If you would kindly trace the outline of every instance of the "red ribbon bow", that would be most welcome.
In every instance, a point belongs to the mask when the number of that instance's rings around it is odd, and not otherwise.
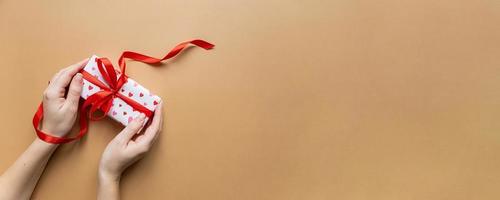
[[[109,59],[105,58],[96,59],[98,68],[107,85],[99,80],[95,77],[82,69],[80,72],[82,73],[84,79],[100,87],[100,91],[88,97],[80,108],[80,129],[79,134],[73,137],[56,137],[43,132],[39,128],[39,124],[43,117],[43,104],[39,105],[38,109],[33,118],[33,124],[38,137],[47,142],[57,144],[71,142],[84,136],[88,129],[87,117],[92,120],[99,120],[105,117],[111,108],[112,104],[114,98],[120,98],[136,110],[143,113],[148,117],[152,116],[153,112],[137,102],[118,92],[127,81],[128,78],[125,72],[126,66],[124,59],[126,58],[150,64],[156,64],[173,57],[178,54],[190,44],[192,44],[207,50],[212,49],[214,45],[202,40],[193,40],[185,42],[179,44],[175,47],[166,55],[162,59],[155,58],[134,52],[128,51],[123,52],[118,61],[121,74],[115,70]],[[94,114],[97,110],[100,110],[104,113],[100,116],[95,116]]]
[[[112,104],[114,98],[120,98],[129,105],[136,110],[144,114],[148,117],[152,116],[153,112],[142,105],[133,100],[118,92],[127,81],[128,78],[125,74],[125,68],[123,64],[121,67],[121,71],[122,73],[117,80],[117,74],[115,70],[110,61],[106,58],[100,58],[96,59],[98,68],[104,80],[108,83],[109,87],[88,72],[81,70],[84,79],[100,87],[101,89],[100,91],[88,97],[82,106],[82,110],[87,110],[88,107],[90,107],[89,114],[89,119],[94,120],[99,120],[105,117],[111,108]],[[93,114],[98,110],[102,110],[103,115],[97,117]]]

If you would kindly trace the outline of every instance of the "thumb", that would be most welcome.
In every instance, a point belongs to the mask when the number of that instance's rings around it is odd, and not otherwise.
[[[141,114],[128,124],[115,138],[119,143],[126,144],[135,134],[139,132],[143,125],[144,124],[145,116],[142,112]]]
[[[82,74],[78,73],[72,78],[65,102],[65,106],[69,108],[78,108],[78,104],[82,90],[83,85],[83,81]]]

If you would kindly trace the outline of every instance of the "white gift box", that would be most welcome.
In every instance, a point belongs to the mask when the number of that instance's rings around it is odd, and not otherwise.
[[[137,102],[142,105],[149,110],[153,111],[157,108],[157,104],[161,102],[161,98],[153,94],[147,89],[141,85],[131,78],[127,78],[127,82],[120,88],[118,92],[127,97]],[[117,121],[126,126],[135,118],[141,113],[134,109],[128,104],[120,98],[117,97],[112,100],[112,106],[107,115]],[[98,68],[96,60],[98,57],[94,54],[89,60],[83,70],[87,72],[95,77],[104,84],[109,86],[107,82],[105,81]],[[83,82],[83,87],[81,97],[85,99],[101,90],[100,87],[84,79]],[[116,76],[120,76],[119,71]],[[147,116],[145,122],[148,120]]]

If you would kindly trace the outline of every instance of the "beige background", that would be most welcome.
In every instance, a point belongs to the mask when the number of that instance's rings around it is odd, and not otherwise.
[[[192,1],[188,0],[146,1],[30,1],[0,0],[0,57],[1,113],[0,170],[5,170],[35,137],[31,124],[31,118],[49,78],[59,69],[94,54],[110,57],[114,62],[123,50],[132,50],[160,57],[177,43],[192,38],[203,38],[218,45],[211,52],[193,48],[161,68],[153,68],[141,63],[130,63],[129,74],[166,100],[166,123],[161,139],[146,158],[126,172],[122,184],[123,199],[261,199],[265,200],[324,199],[500,199],[500,2],[495,0],[411,0],[263,1]],[[57,151],[47,168],[32,199],[95,199],[96,170],[101,153],[107,143],[122,127],[108,119],[91,124],[89,134],[83,141],[65,146]]]

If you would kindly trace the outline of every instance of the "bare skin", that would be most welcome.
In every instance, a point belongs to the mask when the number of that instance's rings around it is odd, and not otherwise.
[[[87,60],[84,60],[80,62],[63,69],[54,75],[44,93],[43,100],[44,117],[41,128],[44,132],[61,137],[67,135],[76,120],[76,112],[78,109],[78,104],[83,83],[81,74],[77,74],[80,69],[84,66]],[[29,199],[47,163],[54,151],[59,145],[47,143],[37,138],[36,138],[23,154],[4,172],[0,178],[0,199],[12,200]],[[65,97],[66,88],[69,84],[69,88],[67,96]]]
[[[140,131],[145,118],[143,114],[134,120],[110,142],[104,151],[99,165],[98,178],[99,182],[98,187],[98,200],[114,200],[120,198],[119,188],[119,184],[123,171],[129,166],[144,156],[150,149],[156,140],[161,130],[163,118],[162,117],[162,104],[160,103],[156,110],[150,126],[146,128],[143,134],[139,134]]]
[[[157,138],[162,126],[162,105],[160,103],[156,110],[151,123],[141,134],[139,131],[143,129],[142,125],[145,119],[144,115],[139,116],[119,133],[108,145],[102,155],[99,167],[98,176],[99,183],[98,190],[98,199],[119,199],[119,184],[123,171],[129,166],[144,156],[149,150]],[[87,59],[63,69],[53,76],[47,88],[44,92],[43,101],[44,114],[41,128],[44,132],[55,136],[62,137],[67,135],[76,121],[79,100],[82,89],[83,81],[82,75],[77,72],[84,67],[87,61]],[[50,158],[59,145],[48,143],[36,138],[26,150],[0,177],[0,199],[4,200],[17,200],[30,199],[34,189]],[[67,95],[65,96],[68,87]]]

